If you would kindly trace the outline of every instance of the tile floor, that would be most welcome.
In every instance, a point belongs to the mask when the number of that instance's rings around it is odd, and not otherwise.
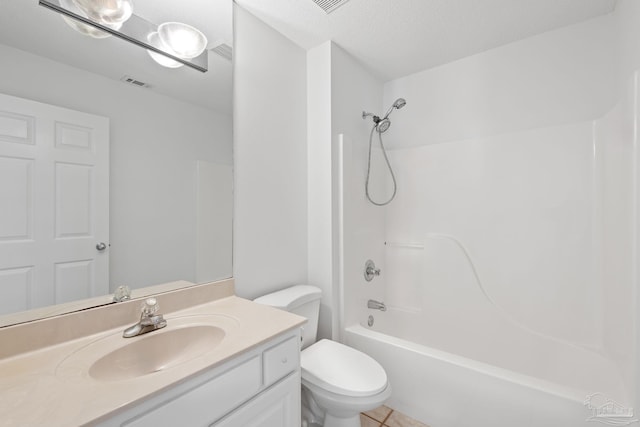
[[[386,406],[382,406],[373,410],[360,414],[362,427],[430,427],[425,424],[411,418]]]

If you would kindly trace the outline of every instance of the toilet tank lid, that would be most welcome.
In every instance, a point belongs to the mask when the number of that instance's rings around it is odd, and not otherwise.
[[[296,285],[285,289],[271,293],[255,299],[254,302],[278,308],[289,311],[309,302],[321,299],[322,290],[314,286],[306,285]]]

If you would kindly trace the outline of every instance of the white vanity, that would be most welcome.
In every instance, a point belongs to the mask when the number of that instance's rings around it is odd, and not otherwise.
[[[218,426],[293,427],[299,425],[299,410],[296,409],[300,399],[299,350],[299,334],[289,332],[237,357],[233,360],[174,387],[122,413],[111,417],[98,425],[103,426],[129,426],[133,427],[154,426]]]
[[[140,427],[145,426],[296,427],[300,425],[300,326],[305,322],[303,318],[233,296],[233,281],[229,280],[215,284],[200,285],[156,296],[168,324],[165,328],[133,338],[121,338],[124,328],[137,320],[142,300],[135,300],[0,329],[0,422],[0,426],[26,426],[33,425],[62,426],[83,425]]]

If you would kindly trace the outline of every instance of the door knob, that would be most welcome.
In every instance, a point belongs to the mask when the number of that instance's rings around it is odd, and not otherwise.
[[[96,245],[96,249],[99,251],[104,251],[107,247],[107,245],[103,242],[101,242]]]

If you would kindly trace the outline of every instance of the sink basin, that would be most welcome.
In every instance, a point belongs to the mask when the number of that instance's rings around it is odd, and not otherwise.
[[[237,319],[224,315],[210,314],[199,314],[175,317],[166,317],[168,324],[165,328],[132,338],[122,338],[122,328],[78,348],[62,360],[56,367],[55,375],[67,381],[85,381],[89,379],[102,382],[129,380],[133,381],[150,374],[163,372],[206,355],[225,345],[225,337],[235,334],[240,326]]]
[[[105,381],[114,381],[138,377],[172,367],[202,355],[214,349],[221,343],[225,336],[225,331],[219,327],[207,325],[195,325],[164,331],[156,331],[136,338],[131,342],[105,355],[93,363],[89,369],[89,376],[95,379]]]

